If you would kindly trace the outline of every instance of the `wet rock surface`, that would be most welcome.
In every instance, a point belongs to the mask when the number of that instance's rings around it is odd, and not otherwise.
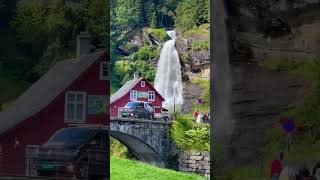
[[[231,36],[230,41],[231,49],[232,91],[232,106],[231,110],[233,114],[234,128],[234,132],[231,138],[229,156],[234,165],[241,165],[254,163],[258,164],[262,159],[262,150],[267,140],[266,133],[268,130],[280,125],[276,118],[282,113],[294,107],[297,103],[301,101],[310,87],[310,83],[301,78],[284,71],[273,71],[263,68],[258,65],[261,61],[266,61],[270,59],[276,59],[293,58],[305,61],[309,61],[315,57],[317,48],[320,38],[316,31],[320,26],[320,0],[282,0],[278,1],[274,0],[229,0],[228,7],[230,12],[229,28]]]

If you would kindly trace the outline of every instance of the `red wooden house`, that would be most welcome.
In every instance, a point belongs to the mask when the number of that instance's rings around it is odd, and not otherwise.
[[[157,91],[153,86],[151,83],[150,83],[145,79],[140,77],[139,79],[137,75],[135,75],[134,79],[128,82],[118,90],[115,94],[111,96],[110,105],[110,111],[111,117],[120,117],[120,112],[123,107],[129,102],[134,101],[141,101],[150,102],[152,103],[154,107],[155,113],[161,113],[162,106],[162,102],[165,100]]]
[[[7,174],[22,175],[26,174],[28,168],[26,155],[27,145],[40,145],[44,143],[58,130],[64,127],[87,124],[98,124],[109,125],[109,115],[106,115],[109,102],[109,53],[105,51],[90,53],[90,35],[83,33],[77,37],[77,58],[62,61],[58,63],[34,84],[23,94],[22,94],[10,108],[0,113],[0,175]]]

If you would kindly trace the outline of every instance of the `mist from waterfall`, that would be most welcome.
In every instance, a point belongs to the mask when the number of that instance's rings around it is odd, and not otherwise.
[[[213,55],[212,54],[213,60],[212,66],[213,78],[212,76],[213,87],[211,93],[213,95],[211,99],[214,104],[212,108],[213,113],[214,117],[212,133],[214,138],[213,141],[213,149],[220,149],[220,155],[225,165],[230,164],[228,159],[233,157],[229,153],[229,149],[234,128],[234,124],[231,109],[232,84],[230,63],[229,60],[229,46],[227,26],[227,14],[225,5],[223,0],[217,0],[212,2],[212,8],[214,23],[214,27],[212,33],[212,38]]]
[[[165,99],[163,106],[165,108],[172,111],[175,104],[177,110],[181,109],[183,102],[183,87],[182,83],[181,66],[178,52],[175,47],[176,37],[176,33],[173,29],[172,31],[167,31],[168,36],[172,38],[164,43],[164,44],[160,54],[160,58],[158,62],[156,75],[155,78],[155,88]]]

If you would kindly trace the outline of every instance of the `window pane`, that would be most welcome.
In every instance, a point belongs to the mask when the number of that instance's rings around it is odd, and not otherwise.
[[[70,120],[74,120],[74,104],[68,104],[67,107],[67,119]]]
[[[82,117],[83,113],[83,105],[82,104],[78,104],[76,107],[76,120],[82,120],[83,116]]]
[[[74,102],[75,98],[75,95],[73,94],[69,94],[67,95],[68,97],[67,96],[68,102]]]
[[[82,104],[84,100],[84,98],[83,94],[78,94],[77,97],[77,103],[80,104],[78,103]]]
[[[103,64],[103,76],[108,76],[108,72],[109,68],[108,70],[108,64]]]

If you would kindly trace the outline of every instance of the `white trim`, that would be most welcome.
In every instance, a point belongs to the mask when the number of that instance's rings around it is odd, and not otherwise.
[[[136,101],[137,100],[137,96],[138,94],[137,90],[130,90],[130,100],[132,101]],[[133,98],[133,96],[134,96],[134,97]]]
[[[118,107],[118,117],[121,117],[121,110],[124,108],[122,107]]]
[[[67,91],[65,94],[65,99],[64,116],[64,122],[69,124],[70,123],[85,123],[86,121],[86,113],[87,108],[86,104],[87,98],[87,94],[86,92],[78,91]],[[75,100],[76,101],[76,94],[77,95],[83,95],[83,108],[82,117],[81,119],[73,120],[69,120],[68,117],[68,110],[67,112],[68,106],[68,95],[69,95],[71,94],[75,95]],[[74,116],[76,112],[76,107],[74,107]],[[75,102],[75,106],[77,103]]]
[[[39,147],[41,146],[37,145],[26,145],[25,149],[26,157],[25,162],[26,166],[25,171],[26,169],[26,176],[37,176],[37,172],[35,168],[34,170],[33,167],[35,164],[33,164],[38,155],[39,151]]]
[[[140,85],[142,86],[140,87],[145,87],[145,83],[146,85],[145,81],[141,81]]]
[[[101,61],[100,64],[100,74],[99,72],[100,76],[100,80],[109,80],[110,74],[110,63],[106,61]],[[108,75],[106,76],[103,75],[103,69],[105,68],[103,68],[106,64],[108,68]]]
[[[155,91],[148,91],[148,101],[155,101]],[[153,95],[153,99],[150,99],[149,97],[152,93]]]

